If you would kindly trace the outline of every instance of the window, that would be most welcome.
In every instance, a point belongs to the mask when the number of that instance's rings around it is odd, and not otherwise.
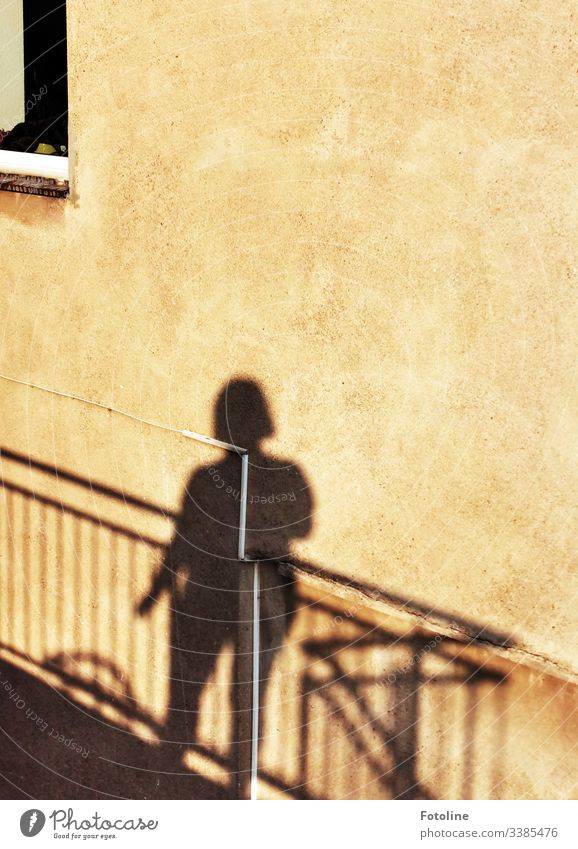
[[[65,196],[68,192],[68,117],[66,23],[66,3],[62,0],[5,0],[2,12],[2,23],[0,47],[0,189],[53,196]]]

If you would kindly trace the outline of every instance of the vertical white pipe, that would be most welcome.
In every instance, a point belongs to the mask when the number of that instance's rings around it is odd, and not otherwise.
[[[240,507],[239,526],[238,549],[238,559],[242,562],[245,558],[246,519],[247,507],[248,473],[249,456],[246,452],[240,455],[241,459],[241,488]]]
[[[260,670],[259,666],[260,650],[260,585],[259,562],[255,561],[253,565],[253,609],[252,674],[252,711],[251,734],[251,764],[250,797],[252,801],[257,800],[258,782],[259,716],[260,684],[259,680]]]

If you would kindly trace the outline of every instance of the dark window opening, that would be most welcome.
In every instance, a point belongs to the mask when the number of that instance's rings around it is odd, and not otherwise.
[[[23,86],[24,101],[20,110],[22,118],[13,127],[2,127],[0,122],[0,149],[24,152],[68,156],[68,108],[66,18],[66,3],[62,0],[23,0],[21,22],[15,21],[8,44],[23,39]],[[8,77],[16,86],[18,73],[22,78],[22,69],[8,68]]]

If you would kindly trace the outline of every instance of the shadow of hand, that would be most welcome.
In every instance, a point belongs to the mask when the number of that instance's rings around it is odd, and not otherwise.
[[[156,602],[156,598],[151,594],[147,594],[140,602],[135,609],[137,614],[142,617],[148,615]]]

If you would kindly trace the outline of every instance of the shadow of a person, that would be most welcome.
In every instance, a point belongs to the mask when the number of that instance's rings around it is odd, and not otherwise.
[[[251,585],[248,579],[253,566],[237,561],[240,497],[240,458],[228,451],[220,462],[195,469],[187,485],[175,533],[151,587],[138,610],[144,615],[164,591],[170,592],[171,622],[170,697],[164,739],[180,760],[186,748],[198,746],[201,699],[210,678],[214,675],[219,655],[228,650],[233,656],[231,679],[224,694],[213,701],[219,706],[207,724],[205,715],[202,729],[209,727],[209,749],[228,750],[231,795],[239,795],[248,766],[251,690]],[[246,551],[249,558],[261,561],[262,650],[260,657],[260,679],[265,687],[276,652],[282,647],[292,615],[292,582],[280,576],[273,562],[290,554],[292,541],[310,534],[313,501],[310,488],[296,464],[266,452],[261,444],[275,432],[269,406],[258,384],[250,379],[235,379],[224,385],[215,405],[215,436],[220,440],[249,450],[249,495],[247,507]],[[228,725],[228,740],[221,739],[224,725]]]

